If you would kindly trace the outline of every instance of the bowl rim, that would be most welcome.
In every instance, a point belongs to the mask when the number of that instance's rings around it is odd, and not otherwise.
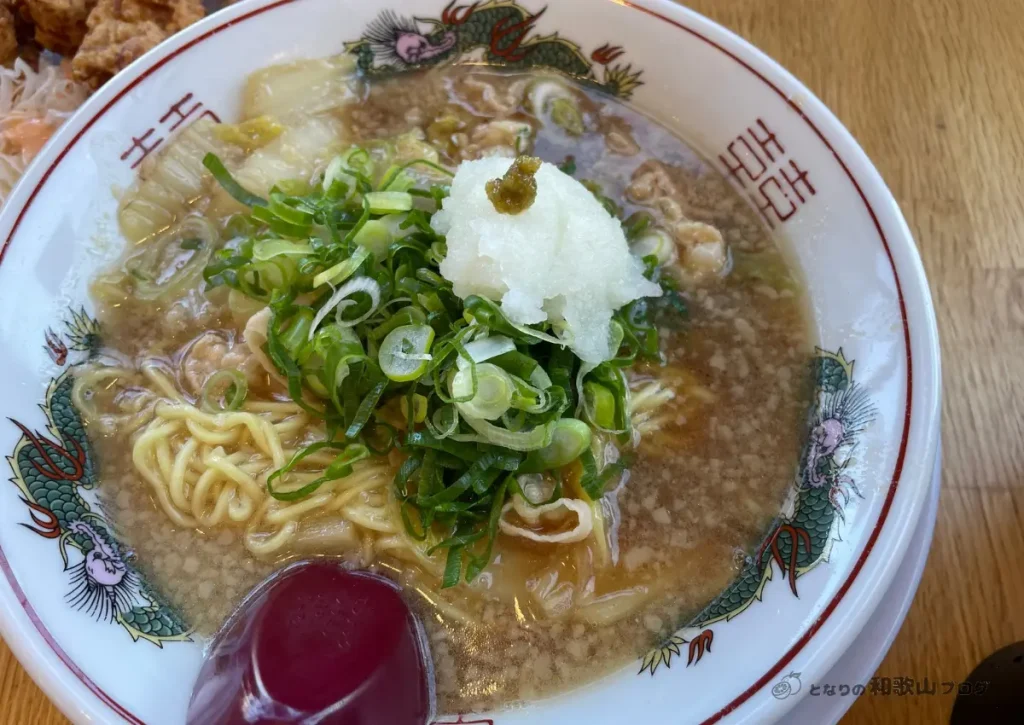
[[[771,57],[729,29],[672,0],[610,0],[667,23],[722,52],[769,87],[800,117],[834,156],[865,205],[888,257],[898,296],[907,362],[906,412],[897,459],[882,509],[853,567],[822,612],[811,622],[773,667],[728,704],[700,724],[713,725],[740,708],[776,678],[827,625],[834,643],[813,664],[812,673],[823,676],[830,670],[862,630],[894,578],[923,511],[939,444],[942,389],[941,362],[937,321],[928,281],[916,242],[892,192],[862,147],[835,114],[803,83]],[[831,617],[856,581],[884,530],[891,555],[875,563],[868,576],[859,578],[862,590],[867,586],[866,606],[848,612],[845,618]],[[807,696],[807,689],[800,696],[783,699],[764,698],[755,712],[750,707],[737,722],[775,722]],[[889,516],[898,490],[912,490],[908,514],[900,519]],[[911,481],[905,469],[908,460],[918,468]]]
[[[815,661],[813,669],[823,675],[852,642],[874,610],[899,566],[924,504],[927,484],[938,443],[941,378],[937,323],[923,264],[907,223],[884,180],[849,131],[815,95],[773,59],[731,31],[692,10],[669,0],[608,0],[667,23],[722,52],[775,91],[832,152],[866,206],[889,259],[899,299],[907,360],[906,416],[892,480],[877,519],[849,574],[821,613],[801,628],[800,635],[770,670],[702,724],[710,725],[733,713],[773,680],[827,625],[833,641]],[[36,196],[69,151],[108,110],[145,79],[186,50],[247,19],[300,0],[244,0],[203,19],[140,57],[88,100],[55,134],[19,181],[0,214],[0,228],[11,226],[0,250],[0,264],[22,220]],[[0,549],[0,568],[19,606],[0,596],[0,632],[25,669],[61,710],[73,720],[108,721],[113,714],[133,724],[143,722],[120,705],[79,669],[45,628],[18,583],[4,553]],[[867,585],[860,579],[866,605],[840,619],[831,616],[855,583],[884,528],[891,555],[875,563]],[[783,700],[767,699],[754,714],[758,720],[779,718],[800,700],[796,697]],[[914,494],[905,506],[908,515],[890,521],[889,514],[900,483]],[[910,461],[921,464],[912,481],[905,481],[908,451],[914,454]]]

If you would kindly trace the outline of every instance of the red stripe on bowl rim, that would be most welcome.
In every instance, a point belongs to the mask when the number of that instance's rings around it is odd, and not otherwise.
[[[906,407],[902,434],[892,478],[878,518],[861,553],[848,576],[824,610],[773,667],[729,703],[704,721],[701,725],[713,725],[742,705],[786,667],[821,628],[843,599],[862,569],[875,544],[888,517],[899,483],[905,461],[910,429],[913,385],[912,359],[909,321],[901,283],[887,238],[876,213],[862,188],[844,160],[810,117],[776,84],[742,58],[699,31],[649,8],[637,5],[627,0],[609,0],[615,3],[643,13],[685,32],[723,53],[755,76],[782,98],[806,123],[833,155],[861,198],[877,230],[891,267],[898,297],[907,359]],[[24,203],[0,252],[1,264],[16,231],[32,203],[54,170],[78,141],[102,116],[128,93],[168,62],[199,43],[246,20],[273,9],[293,3],[297,0],[278,0],[212,28],[161,58],[118,92],[86,122],[47,168]],[[41,621],[24,594],[0,546],[0,567],[37,631],[58,657],[90,692],[133,725],[146,725],[97,686],[84,672],[73,663]]]
[[[727,705],[703,721],[700,725],[713,725],[739,707],[780,673],[804,647],[823,625],[842,600],[862,569],[875,544],[888,517],[901,477],[909,437],[912,404],[913,378],[910,329],[902,286],[888,240],[875,211],[862,188],[844,160],[816,124],[790,96],[758,70],[734,53],[700,32],[650,9],[634,4],[628,0],[612,0],[618,3],[656,18],[690,34],[731,58],[773,90],[793,110],[802,118],[834,156],[853,185],[868,211],[881,240],[891,267],[896,287],[904,336],[907,369],[906,406],[903,431],[891,482],[876,523],[850,574],[822,612],[794,644],[773,667]]]
[[[44,625],[19,584],[1,547],[0,550],[0,567],[26,614],[43,639],[56,655],[81,682],[100,700],[132,725],[145,725],[143,721],[138,718],[116,701],[86,675],[71,659]]]

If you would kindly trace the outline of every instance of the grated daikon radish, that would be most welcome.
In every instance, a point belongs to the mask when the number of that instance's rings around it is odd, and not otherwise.
[[[611,358],[615,352],[610,350],[609,324],[614,311],[635,299],[662,295],[660,287],[643,276],[643,263],[630,253],[620,222],[612,216],[582,184],[547,162],[536,172],[537,194],[533,205],[516,215],[498,213],[485,193],[485,183],[504,174],[512,163],[511,159],[487,158],[463,163],[458,170],[442,209],[433,217],[432,227],[447,238],[447,256],[440,266],[441,275],[453,283],[454,293],[461,298],[476,294],[500,303],[503,313],[512,321],[523,325],[550,322],[567,329],[570,347],[583,360],[595,363]]]

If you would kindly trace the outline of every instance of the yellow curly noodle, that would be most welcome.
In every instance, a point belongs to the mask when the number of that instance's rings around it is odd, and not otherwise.
[[[362,565],[377,563],[393,571],[412,590],[447,617],[468,623],[474,620],[453,593],[437,591],[436,582],[444,567],[436,556],[426,556],[427,545],[412,540],[406,533],[392,486],[393,469],[382,459],[357,463],[352,475],[324,484],[311,496],[291,502],[276,500],[267,492],[266,479],[314,437],[323,437],[323,431],[294,401],[247,400],[238,412],[208,413],[194,406],[176,387],[170,373],[151,360],[138,368],[92,365],[79,374],[72,395],[89,425],[97,425],[103,432],[132,437],[132,459],[135,469],[150,486],[160,508],[176,526],[198,529],[244,527],[243,542],[248,551],[261,559],[287,555],[303,533],[305,543],[316,545],[316,533],[301,532],[304,523],[321,516],[338,517],[354,526],[358,534],[357,552]],[[637,435],[655,434],[667,420],[664,408],[677,394],[658,378],[633,383],[629,410]],[[624,591],[613,597],[583,598],[579,614],[584,620],[599,623],[619,620],[643,606],[654,593],[646,586]],[[295,490],[319,476],[334,457],[328,450],[305,457],[289,475],[281,491]],[[594,516],[593,537],[600,566],[609,564],[607,516],[600,502],[588,502]],[[115,412],[100,412],[104,401]]]
[[[272,401],[246,403],[240,412],[209,414],[184,401],[178,393],[176,402],[160,401],[154,406],[154,418],[133,442],[133,461],[138,472],[151,484],[162,508],[178,526],[208,528],[229,524],[246,524],[245,545],[251,553],[263,557],[280,553],[295,536],[302,520],[318,513],[337,513],[360,529],[361,558],[367,565],[383,554],[418,565],[431,573],[438,573],[439,565],[406,535],[391,488],[392,472],[386,463],[379,461],[356,464],[356,470],[345,478],[323,484],[312,496],[292,502],[278,501],[266,492],[266,477],[286,464],[299,448],[291,445],[306,435],[313,425],[298,404]],[[291,474],[282,492],[296,490],[318,476],[331,461],[332,455],[326,451],[307,456]],[[663,390],[641,404],[648,413],[671,399],[671,391]],[[176,393],[168,380],[152,368],[145,369],[164,394]]]
[[[380,500],[359,495],[383,489],[390,483],[389,465],[379,462],[359,464],[350,476],[326,483],[312,496],[292,502],[279,501],[267,494],[266,479],[273,471],[284,466],[297,451],[291,444],[304,435],[310,423],[298,405],[279,404],[272,410],[208,414],[187,403],[159,403],[154,420],[140,433],[133,446],[133,461],[137,470],[151,485],[162,509],[178,526],[207,528],[245,524],[244,546],[255,555],[263,557],[282,552],[297,533],[301,520],[319,513],[337,513],[360,529],[364,560],[373,558],[374,540],[380,536],[397,534],[400,526]],[[294,490],[317,477],[332,460],[328,453],[311,454],[298,465],[283,490]]]
[[[138,371],[120,366],[91,365],[80,369],[76,376],[72,391],[72,400],[77,409],[82,412],[87,425],[104,435],[129,436],[151,420],[154,414],[154,407],[161,396],[146,386],[147,382],[156,388],[164,396],[173,400],[184,400],[154,363],[144,363]],[[100,401],[109,398],[110,407],[116,408],[116,412],[100,412]]]
[[[285,554],[296,540],[303,522],[322,514],[334,515],[357,527],[361,560],[366,565],[386,554],[418,564],[435,574],[438,567],[405,533],[390,487],[393,472],[385,459],[358,462],[348,477],[324,483],[313,495],[293,502],[279,501],[268,494],[266,480],[272,472],[284,466],[311,435],[323,437],[323,430],[315,425],[297,403],[251,400],[237,412],[206,413],[188,401],[174,385],[170,377],[155,364],[143,364],[138,371],[122,367],[90,366],[79,374],[72,394],[87,423],[106,433],[133,434],[132,461],[136,470],[151,487],[158,504],[171,521],[180,527],[210,529],[229,526],[244,526],[244,544],[252,554],[262,557]],[[327,450],[303,458],[281,486],[283,492],[295,490],[321,474],[334,458]],[[116,412],[101,412],[99,390],[106,394]]]

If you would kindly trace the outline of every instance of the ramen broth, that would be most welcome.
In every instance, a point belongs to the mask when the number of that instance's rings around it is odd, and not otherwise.
[[[403,584],[429,635],[441,712],[479,711],[544,696],[582,685],[635,660],[698,613],[740,570],[777,514],[795,473],[811,393],[808,372],[811,347],[804,289],[757,215],[710,165],[668,130],[615,99],[567,82],[580,113],[565,125],[550,124],[529,100],[539,76],[454,67],[349,86],[353,98],[338,107],[313,111],[344,132],[346,145],[408,136],[437,148],[441,164],[453,168],[466,159],[517,153],[525,143],[530,153],[573,170],[575,178],[594,182],[624,218],[639,210],[651,213],[655,226],[679,235],[704,233],[698,223],[717,229],[728,251],[726,267],[711,274],[683,269],[682,288],[689,314],[658,318],[662,361],[636,365],[628,371],[634,402],[654,396],[660,404],[632,418],[640,436],[631,464],[601,500],[603,531],[582,541],[556,545],[498,535],[492,562],[474,581],[446,589],[410,559],[375,549],[368,533],[325,516],[305,517],[289,546],[264,557],[253,554],[241,525],[181,527],[167,516],[133,463],[133,446],[145,421],[85,416],[101,467],[106,509],[148,580],[203,636],[214,631],[244,594],[270,572],[296,557],[330,554],[381,572]],[[157,369],[182,399],[195,401],[212,372],[231,368],[250,372],[249,399],[279,400],[283,388],[259,372],[241,341],[246,311],[220,289],[207,293],[201,276],[170,300],[139,299],[123,274],[107,274],[94,283],[102,335],[101,358],[119,380],[116,396],[98,386],[85,397],[90,407],[146,410],[134,386],[149,385],[143,367]],[[189,204],[222,224],[216,193],[208,189]],[[387,485],[359,493],[369,505],[379,505],[389,494]],[[226,163],[237,163],[248,151],[220,147]],[[185,254],[171,269],[189,264]],[[391,457],[387,476],[400,460]]]

